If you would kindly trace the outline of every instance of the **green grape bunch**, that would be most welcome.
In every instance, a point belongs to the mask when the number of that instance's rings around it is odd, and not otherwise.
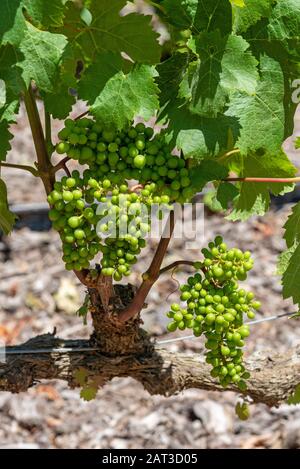
[[[209,243],[208,248],[203,249],[204,261],[195,262],[194,266],[198,272],[193,276],[189,277],[187,283],[180,288],[181,292],[180,300],[185,303],[184,307],[176,303],[172,304],[171,308],[167,315],[173,321],[168,324],[168,331],[173,332],[179,330],[191,329],[196,337],[205,336],[206,360],[212,367],[211,374],[213,378],[219,378],[220,384],[225,388],[232,383],[237,385],[241,391],[245,391],[247,387],[246,381],[250,376],[243,364],[243,348],[245,344],[245,340],[250,334],[249,326],[244,323],[244,317],[253,320],[255,316],[255,311],[261,307],[260,303],[254,299],[254,294],[239,288],[238,281],[244,281],[247,277],[247,272],[253,268],[253,261],[249,251],[243,252],[236,248],[228,249],[221,236],[217,236],[214,242]]]
[[[125,276],[130,275],[132,267],[137,261],[137,257],[146,244],[146,238],[150,230],[149,215],[154,204],[171,211],[174,202],[182,203],[190,199],[195,194],[191,186],[190,171],[187,166],[187,161],[173,154],[169,145],[166,141],[164,132],[154,135],[153,129],[140,123],[120,132],[102,126],[91,118],[83,117],[77,120],[66,119],[64,128],[58,134],[60,141],[56,146],[56,151],[60,154],[66,154],[70,158],[87,167],[81,175],[76,169],[69,178],[65,176],[54,185],[54,190],[48,195],[48,201],[51,206],[49,216],[54,228],[59,232],[63,245],[63,259],[67,269],[76,271],[91,268],[91,261],[101,253],[101,271],[103,275],[113,277],[115,281],[120,281]],[[130,190],[129,181],[138,181],[140,189],[138,193]],[[142,210],[145,206],[147,210],[146,219],[142,216]]]
[[[152,127],[147,127],[142,123],[131,125],[128,129],[118,132],[111,128],[106,128],[86,116],[78,120],[66,119],[64,128],[57,134],[61,141],[56,145],[56,151],[60,154],[66,154],[72,159],[76,160],[83,165],[87,164],[93,175],[97,180],[108,179],[115,185],[121,185],[124,181],[135,180],[144,185],[153,182],[157,184],[158,195],[167,196],[170,200],[182,203],[190,200],[195,192],[191,186],[190,171],[186,160],[172,154],[172,150],[166,139],[164,130],[155,135]]]

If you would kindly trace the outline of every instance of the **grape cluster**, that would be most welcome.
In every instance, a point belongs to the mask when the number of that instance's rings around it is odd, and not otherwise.
[[[243,351],[244,341],[249,335],[249,326],[244,324],[244,314],[250,319],[254,319],[256,310],[260,308],[260,303],[254,300],[253,292],[247,292],[243,289],[239,289],[237,280],[245,280],[247,273],[254,265],[249,252],[242,252],[238,249],[228,249],[222,238],[218,236],[215,241],[209,244],[209,249],[203,250],[205,257],[204,261],[195,263],[195,268],[202,271],[190,277],[185,285],[181,286],[181,301],[186,303],[185,309],[175,302],[167,316],[173,320],[168,326],[168,331],[173,332],[177,329],[182,330],[189,328],[193,330],[194,335],[198,337],[203,334],[207,340],[205,344],[207,350],[206,361],[213,366],[211,376],[219,378],[221,385],[225,387],[232,383],[236,384],[243,392],[246,388],[246,380],[250,376],[243,364]]]
[[[59,232],[63,245],[63,259],[68,270],[79,270],[90,267],[90,262],[100,251],[102,255],[101,265],[103,276],[113,276],[117,282],[130,274],[132,265],[136,263],[138,255],[146,244],[145,238],[150,230],[149,219],[149,210],[153,203],[163,204],[169,210],[169,196],[156,196],[157,187],[156,183],[146,184],[143,190],[139,193],[131,192],[125,182],[119,186],[114,186],[109,179],[98,181],[92,177],[92,170],[85,170],[82,177],[77,170],[73,172],[71,177],[63,177],[61,181],[55,183],[54,190],[48,195],[48,201],[51,206],[49,216],[54,228]]]
[[[96,213],[97,205],[93,204],[88,207],[86,205],[86,197],[91,195],[93,189],[89,185],[85,186],[83,179],[81,179],[78,171],[73,171],[72,177],[63,177],[60,182],[54,183],[54,190],[48,195],[48,201],[52,208],[49,212],[49,217],[53,224],[53,226],[60,234],[63,245],[63,259],[68,270],[79,270],[89,267],[89,261],[95,257],[100,249],[100,241],[95,230],[98,220]]]
[[[102,219],[99,225],[99,234],[101,237],[105,236],[105,244],[100,248],[103,254],[102,263],[101,261],[103,275],[108,276],[112,275],[117,282],[124,276],[130,275],[130,266],[136,263],[138,255],[146,244],[145,238],[150,230],[148,206],[151,206],[151,197],[156,188],[155,182],[151,184],[147,186],[147,195],[128,192],[128,186],[123,183],[120,187],[112,189],[111,197],[105,199],[105,204],[101,207],[100,212]]]
[[[157,189],[157,196],[167,196],[172,201],[183,203],[193,197],[194,191],[191,186],[190,171],[185,160],[172,154],[171,149],[165,138],[164,132],[154,135],[153,129],[140,123],[125,130],[118,132],[113,129],[106,128],[89,118],[85,117],[75,121],[68,118],[65,122],[65,126],[58,134],[61,141],[56,147],[57,152],[61,154],[65,153],[71,158],[77,160],[81,164],[87,164],[96,180],[109,179],[113,185],[120,185],[129,180],[135,180],[144,185],[155,181]]]

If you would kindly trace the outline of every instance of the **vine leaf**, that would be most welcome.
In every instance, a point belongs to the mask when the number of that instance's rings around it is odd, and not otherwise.
[[[285,231],[284,238],[286,241],[287,247],[290,248],[294,245],[295,242],[300,243],[300,202],[299,202],[292,208],[292,212],[288,219],[288,220],[284,226]]]
[[[225,34],[232,30],[232,8],[228,0],[217,0],[213,2],[210,0],[164,0],[162,4],[167,15],[168,21],[178,29],[191,29],[196,34],[204,30],[207,31],[218,30]]]
[[[10,141],[13,137],[9,130],[9,124],[5,119],[4,121],[0,122],[0,162],[5,160],[7,152],[11,149]]]
[[[45,28],[61,26],[63,24],[64,10],[64,6],[67,0],[53,0],[49,1],[39,0],[23,0],[23,3],[30,18],[33,23],[38,27],[45,27]]]
[[[246,6],[245,4],[245,0],[230,0],[230,2],[234,5],[242,8]]]
[[[290,405],[295,405],[300,404],[300,383],[296,388],[294,392],[288,399],[287,403]]]
[[[23,40],[20,46],[20,50],[24,55],[24,59],[18,63],[23,71],[22,75],[25,82],[27,85],[31,80],[35,80],[36,84],[42,91],[52,93],[55,87],[54,80],[56,76],[58,66],[67,43],[66,37],[60,34],[55,34],[40,30],[31,25],[30,23],[26,22],[27,29]]]
[[[6,102],[6,85],[4,81],[5,80],[0,79],[0,109],[3,108]]]
[[[238,402],[236,405],[235,410],[236,414],[239,418],[240,420],[245,421],[249,419],[250,415],[250,413],[249,404],[245,402]]]
[[[7,191],[6,186],[3,180],[1,178],[0,180],[0,227],[3,231],[5,235],[9,234],[11,231],[16,219],[15,215],[9,210],[7,199]]]
[[[254,25],[263,18],[267,18],[271,15],[272,9],[273,0],[242,0],[244,4],[243,8],[238,8],[237,0],[232,3],[236,4],[233,6],[234,10],[234,30],[239,33],[247,31],[250,27]]]
[[[294,245],[287,250],[280,254],[277,265],[277,274],[282,276],[288,268],[291,258],[297,247],[297,246],[296,242]]]
[[[174,100],[167,105],[160,114],[159,119],[160,122],[168,122],[168,127],[166,133],[172,143],[182,150],[186,158],[191,157],[197,159],[202,159],[209,156],[217,156],[222,152],[226,152],[228,145],[228,136],[230,132],[233,137],[233,144],[237,141],[239,125],[236,118],[227,116],[219,116],[216,118],[208,118],[192,114],[189,109],[178,100]]]
[[[114,52],[125,52],[133,61],[152,64],[158,63],[160,58],[160,47],[157,40],[158,35],[151,27],[150,23],[151,17],[133,13],[124,16],[119,13],[126,4],[126,0],[100,0],[91,0],[89,8],[92,18],[89,25],[83,21],[80,14],[81,12],[73,2],[68,2],[68,9],[65,17],[65,21],[63,31],[67,33],[69,38],[78,42],[84,53],[89,58],[94,59],[97,54],[106,50]]]
[[[10,0],[6,1],[0,1],[0,43],[5,44],[19,45],[23,38],[26,26],[25,21],[22,10],[23,6],[22,0]]]
[[[88,377],[88,372],[85,368],[81,367],[75,371],[74,374],[74,378],[77,384],[81,385],[79,386],[84,386]]]
[[[268,151],[278,151],[281,147],[284,137],[285,132],[284,95],[284,79],[281,67],[279,63],[273,59],[265,55],[261,57],[260,67],[261,69],[261,79],[253,96],[246,95],[245,93],[237,93],[232,97],[229,109],[225,114],[238,117],[241,126],[240,135],[236,146],[245,154],[261,148],[268,149]]]
[[[82,388],[80,392],[80,396],[83,400],[88,402],[94,399],[95,399],[96,395],[97,395],[98,389],[97,387],[91,385],[87,385]]]
[[[217,199],[220,203],[223,209],[227,209],[230,202],[231,202],[239,195],[239,191],[237,187],[234,185],[228,182],[224,182],[219,185],[216,196]]]
[[[253,32],[253,40],[252,44],[259,49],[263,40],[272,44],[272,47],[280,46],[284,46],[288,54],[296,54],[299,59],[300,53],[299,40],[300,20],[300,5],[298,0],[277,0],[276,4],[272,7],[269,22],[261,22],[256,25]],[[275,2],[268,2],[272,4]]]
[[[247,182],[240,184],[240,194],[235,205],[235,209],[228,217],[229,220],[235,221],[240,220],[244,221],[253,215],[258,215],[263,216],[268,209],[270,202],[270,192],[277,196],[293,190],[295,184],[279,183],[261,183]],[[282,150],[274,154],[262,151],[250,153],[245,157],[238,157],[231,165],[232,169],[244,177],[260,177],[289,178],[295,175],[296,169],[289,160],[287,156]]]
[[[91,113],[100,121],[108,125],[112,125],[119,129],[123,128],[137,115],[148,121],[154,115],[156,110],[159,106],[158,97],[158,89],[154,79],[156,75],[156,71],[153,67],[145,65],[137,65],[127,74],[121,71],[115,74],[112,78],[108,80],[103,89],[90,108]]]
[[[124,62],[120,54],[107,51],[105,51],[98,54],[92,64],[88,67],[79,83],[78,90],[78,94],[81,99],[88,101],[89,104],[92,104],[103,90],[107,82],[122,70]]]
[[[191,63],[186,77],[181,87],[180,96],[191,101],[190,107],[193,112],[210,117],[216,117],[219,113],[224,111],[224,107],[231,93],[239,91],[251,96],[255,93],[257,82],[259,77],[257,69],[258,63],[249,50],[249,45],[246,40],[239,36],[230,35],[225,37],[221,36],[219,31],[215,31],[210,33],[202,33],[195,41],[195,49],[199,57],[199,61]]]
[[[171,56],[171,57],[160,64],[157,65],[158,76],[156,80],[159,87],[160,93],[160,102],[161,106],[162,106],[169,102],[177,98],[180,85],[184,77],[187,67],[189,63],[189,54],[177,52]]]
[[[191,179],[192,183],[196,190],[200,192],[208,182],[216,180],[221,180],[227,177],[229,171],[223,166],[222,166],[215,161],[211,159],[206,159],[201,162],[201,164],[195,167],[192,172]]]
[[[77,84],[76,75],[75,77],[77,64],[81,57],[79,50],[75,46],[68,43],[63,52],[54,81],[54,91],[51,93],[41,93],[44,99],[45,108],[54,118],[63,119],[68,116],[76,100],[75,97]]]
[[[300,244],[297,247],[290,257],[288,266],[284,273],[282,278],[283,290],[283,294],[284,298],[292,298],[295,304],[300,303],[299,277],[300,275]]]

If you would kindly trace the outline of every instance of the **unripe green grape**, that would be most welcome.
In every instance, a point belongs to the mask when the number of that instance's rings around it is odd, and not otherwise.
[[[139,169],[141,169],[145,166],[146,162],[146,159],[144,155],[138,155],[134,157],[134,166]]]
[[[222,345],[220,350],[222,355],[225,356],[225,357],[230,355],[230,351],[229,347]],[[230,366],[226,367],[229,368],[229,367]]]
[[[169,324],[168,323],[167,330],[170,332],[175,332],[177,329],[177,323],[175,322],[173,322]]]
[[[70,148],[69,144],[65,142],[61,142],[56,145],[56,152],[59,154],[63,154],[68,152]]]
[[[81,217],[73,216],[68,219],[68,225],[72,228],[74,229],[79,227],[81,221],[80,218]]]
[[[86,237],[85,232],[81,229],[76,229],[74,232],[74,237],[79,240],[80,240]]]

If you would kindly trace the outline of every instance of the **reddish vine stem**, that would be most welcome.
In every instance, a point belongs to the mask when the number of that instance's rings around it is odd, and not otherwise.
[[[173,210],[170,214],[163,233],[148,271],[143,276],[143,281],[136,294],[131,304],[119,314],[119,321],[126,322],[132,318],[141,311],[145,302],[147,296],[152,287],[159,277],[161,266],[172,236],[174,231],[175,223],[175,215]]]
[[[65,169],[66,171],[66,163],[71,160],[70,159],[67,155],[67,157],[63,158],[60,162],[55,165],[52,170],[53,172],[54,173],[55,173],[61,169]]]
[[[230,182],[244,182],[265,183],[295,183],[300,182],[300,177],[290,178],[268,178],[248,177],[243,178],[241,177],[231,177],[223,180],[223,181]]]

